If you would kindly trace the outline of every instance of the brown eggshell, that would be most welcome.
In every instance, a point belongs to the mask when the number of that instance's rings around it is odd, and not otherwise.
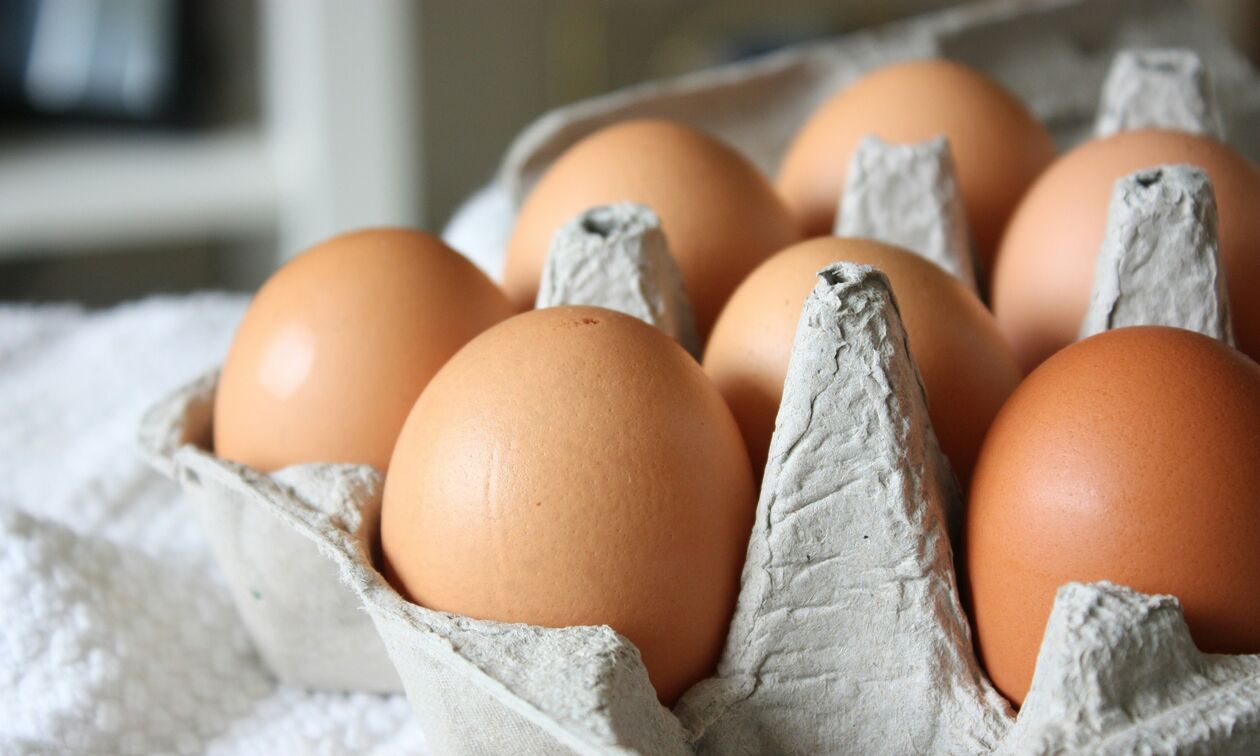
[[[592,206],[629,200],[649,206],[659,217],[671,251],[680,268],[701,336],[706,336],[724,302],[743,277],[768,256],[798,239],[796,223],[767,180],[742,156],[715,138],[682,124],[657,120],[633,120],[610,126],[582,139],[557,159],[532,190],[521,209],[509,243],[503,286],[519,309],[533,307],[542,268],[553,234],[563,223]]]
[[[504,294],[469,261],[428,233],[400,229],[374,229],[337,236],[306,251],[279,269],[257,293],[239,327],[220,376],[214,410],[214,442],[217,455],[265,471],[307,462],[364,463],[384,470],[403,421],[424,386],[453,353],[477,333],[515,313]]]
[[[668,336],[634,318],[598,307],[555,307],[518,315],[474,339],[437,374],[414,407],[396,447],[385,489],[381,530],[384,555],[404,594],[422,606],[478,618],[554,627],[607,624],[637,645],[661,701],[669,706],[690,686],[710,674],[722,649],[735,603],[755,504],[753,476],[739,431],[721,397],[694,360]]]
[[[1254,358],[1260,357],[1260,229],[1260,214],[1255,207],[1260,194],[1260,170],[1228,147],[1212,138],[1180,132],[1151,129],[1125,132],[1084,143],[1055,162],[1034,185],[1017,208],[1002,242],[992,286],[994,312],[1026,373],[1065,345],[1075,341],[1089,302],[1097,258],[1104,234],[1110,197],[1116,180],[1137,170],[1164,164],[1193,164],[1205,170],[1213,185],[1218,207],[1220,250],[1231,302],[1233,323],[1239,348]]]
[[[1150,594],[1172,594],[1180,599],[1192,635],[1203,652],[1260,653],[1260,410],[1260,366],[1232,348],[1193,332],[1162,327],[1136,327],[1105,332],[1062,350],[1027,378],[1001,410],[986,439],[975,471],[967,513],[965,553],[978,646],[985,667],[998,689],[1018,705],[1026,695],[1056,590],[1066,582],[1109,580]]]
[[[943,134],[949,142],[971,234],[978,253],[980,274],[991,272],[993,256],[1003,228],[1023,192],[1056,155],[1051,136],[1015,96],[989,77],[964,65],[946,60],[919,60],[885,66],[863,76],[825,102],[802,127],[782,161],[777,181],[778,189],[808,236],[830,234],[847,173],[849,160],[863,136],[874,135],[890,143],[915,143]]]
[[[734,411],[758,471],[764,467],[803,301],[815,284],[817,271],[832,262],[847,261],[875,265],[888,275],[907,330],[911,350],[925,383],[934,430],[961,483],[965,486],[988,425],[1021,378],[1012,353],[982,302],[959,280],[924,258],[899,248],[866,239],[825,237],[798,243],[771,258],[750,275],[731,298],[718,321],[704,354],[704,367]]]

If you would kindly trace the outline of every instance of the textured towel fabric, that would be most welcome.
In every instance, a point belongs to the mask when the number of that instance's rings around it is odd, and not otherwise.
[[[312,693],[275,684],[253,650],[190,511],[181,502],[176,487],[149,470],[136,454],[134,437],[141,413],[154,401],[221,361],[246,301],[242,297],[208,294],[182,298],[155,298],[92,314],[73,307],[0,306],[0,753],[126,753],[371,754],[426,753],[424,739],[403,696]]]

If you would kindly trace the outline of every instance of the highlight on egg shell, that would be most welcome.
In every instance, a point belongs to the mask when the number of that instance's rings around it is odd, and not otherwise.
[[[556,231],[570,219],[593,206],[624,202],[644,204],[660,218],[665,237],[681,272],[700,336],[706,337],[722,305],[741,280],[764,259],[800,238],[795,221],[767,179],[743,156],[717,138],[686,125],[664,120],[631,120],[610,125],[579,140],[554,161],[532,189],[520,209],[508,246],[504,272],[504,289],[520,310],[533,306],[547,250]]]
[[[964,555],[978,652],[994,685],[1017,706],[1028,692],[1045,626],[1057,590],[1067,582],[1111,581],[1148,594],[1171,594],[1180,601],[1192,636],[1202,652],[1238,654],[1260,652],[1260,439],[1260,365],[1223,343],[1190,331],[1158,325],[1109,330],[1065,348],[1031,374],[1003,406],[987,435],[978,460],[966,512]]]
[[[464,257],[434,236],[415,230],[384,228],[356,231],[332,238],[298,255],[273,274],[254,297],[236,333],[220,375],[214,406],[214,448],[218,456],[264,471],[311,462],[362,463],[384,470],[404,419],[427,382],[448,359],[473,336],[516,312],[500,289]]]
[[[402,595],[427,608],[484,619],[552,627],[607,624],[635,644],[662,703],[671,706],[686,689],[713,672],[734,609],[757,495],[747,452],[731,412],[694,358],[660,330],[628,315],[599,307],[561,306],[527,312],[507,320],[471,341],[433,377],[410,413],[393,454],[384,492],[381,536],[386,572]]]

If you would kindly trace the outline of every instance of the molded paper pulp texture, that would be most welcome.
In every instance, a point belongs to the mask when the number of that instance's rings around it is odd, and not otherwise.
[[[1112,328],[1137,325],[1167,325],[1189,329],[1234,344],[1224,273],[1219,254],[1216,205],[1211,185],[1204,171],[1191,166],[1163,166],[1134,173],[1117,181],[1111,199],[1105,236],[1099,252],[1091,301],[1080,331],[1081,338]]]
[[[862,140],[850,161],[846,182],[836,217],[834,233],[840,236],[871,238],[911,250],[935,263],[963,281],[974,291],[976,282],[965,213],[957,186],[952,156],[946,139],[942,137],[911,145],[889,145],[873,135]]]
[[[1089,585],[1069,584],[1059,589],[1042,644],[1032,685],[1015,725],[1007,734],[1000,750],[1004,754],[1079,752],[1096,754],[1171,753],[1260,754],[1260,656],[1207,655],[1196,650],[1175,597],[1146,596],[1106,582]]]
[[[361,609],[359,598],[338,580],[336,569],[310,540],[299,534],[272,512],[274,501],[291,499],[352,529],[376,527],[379,517],[381,474],[365,466],[299,465],[268,475],[216,458],[207,452],[217,372],[200,379],[148,412],[141,427],[140,446],[153,467],[180,483],[195,510],[237,608],[263,660],[280,681],[309,688],[393,692],[402,686],[367,615]]]
[[[672,337],[699,359],[701,345],[681,274],[670,252],[658,218],[650,208],[632,202],[592,208],[578,215],[555,233],[544,266],[536,303],[537,308],[564,305],[599,305],[631,315],[657,327]]]
[[[1125,130],[1151,127],[1168,128],[1208,135],[1221,140],[1225,139],[1224,123],[1217,104],[1209,71],[1198,54],[1192,50],[1171,48],[1167,49],[1133,49],[1120,51],[1116,56],[1104,84],[1095,127],[1096,136],[1103,137]]]
[[[802,311],[749,548],[738,606],[715,683],[712,720],[700,744],[712,753],[834,752],[873,753],[984,752],[994,746],[1009,717],[1007,706],[984,679],[971,652],[970,633],[955,590],[947,518],[961,512],[960,494],[930,427],[924,394],[886,278],[872,267],[838,263],[825,269]]]

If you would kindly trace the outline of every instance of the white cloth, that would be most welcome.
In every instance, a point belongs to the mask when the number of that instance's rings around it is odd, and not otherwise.
[[[253,650],[190,511],[182,503],[176,486],[150,471],[135,453],[135,433],[141,413],[154,401],[221,361],[247,300],[238,296],[206,294],[156,298],[93,313],[72,307],[0,306],[0,753],[95,753],[388,754],[428,752],[403,696],[312,693],[274,683]]]
[[[442,234],[444,241],[467,257],[494,281],[501,282],[507,247],[513,226],[516,212],[511,200],[504,189],[495,182],[484,186],[470,196],[456,209]]]

